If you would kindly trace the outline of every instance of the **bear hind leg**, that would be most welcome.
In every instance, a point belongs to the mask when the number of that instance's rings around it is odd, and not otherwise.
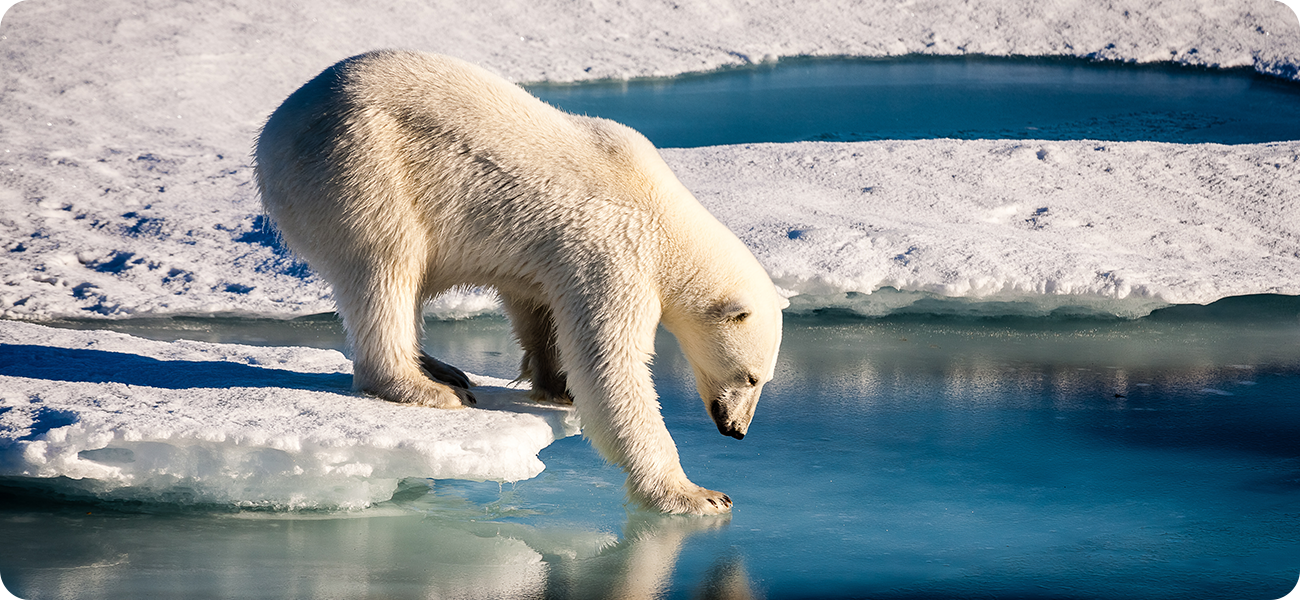
[[[471,405],[477,403],[472,393],[467,390],[475,385],[462,370],[448,363],[442,361],[430,355],[419,348],[419,343],[422,336],[424,320],[424,305],[438,295],[444,288],[440,288],[435,281],[426,281],[418,296],[414,309],[414,316],[417,327],[417,345],[419,349],[417,360],[421,369],[426,376],[435,381],[451,387],[461,398],[464,403]]]
[[[419,342],[421,323],[418,317],[422,305],[417,285],[408,277],[400,277],[380,267],[360,271],[372,274],[349,285],[334,284],[334,293],[354,354],[354,389],[394,402],[442,408],[461,408],[474,404],[473,396],[464,388],[434,379],[456,372],[467,383],[463,373],[430,357],[426,366]]]
[[[511,322],[514,333],[524,352],[521,363],[519,380],[531,381],[532,390],[529,395],[534,401],[551,403],[572,404],[572,397],[568,389],[567,378],[561,367],[559,350],[557,343],[554,317],[546,306],[533,302],[524,302],[504,297],[504,305]]]

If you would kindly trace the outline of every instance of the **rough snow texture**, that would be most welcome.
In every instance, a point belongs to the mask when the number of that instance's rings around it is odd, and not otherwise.
[[[577,422],[568,408],[539,405],[526,399],[526,392],[498,379],[475,377],[480,408],[450,411],[398,405],[349,393],[351,363],[336,351],[299,348],[246,346],[183,341],[171,343],[151,341],[111,332],[67,330],[0,320],[0,476],[15,482],[52,482],[76,492],[107,498],[290,508],[355,508],[388,499],[402,478],[448,478],[512,481],[533,477],[544,468],[536,453],[558,438],[578,433]]]
[[[857,143],[802,143],[664,150],[663,154],[687,187],[749,245],[780,287],[795,295],[818,296],[817,305],[825,305],[849,292],[869,293],[881,287],[940,296],[1029,303],[1016,312],[1043,313],[1063,306],[1138,317],[1163,304],[1203,303],[1227,296],[1264,293],[1300,294],[1300,142],[1242,146],[1076,141],[1059,142],[934,140]],[[839,300],[860,311],[886,313],[919,298],[914,294],[877,299]]]
[[[332,310],[327,286],[279,246],[261,219],[247,155],[258,125],[288,93],[326,66],[344,57],[380,47],[404,47],[455,54],[522,81],[668,75],[799,55],[891,56],[909,54],[1063,55],[1122,61],[1164,61],[1220,67],[1248,67],[1285,78],[1300,79],[1300,28],[1295,15],[1273,0],[1068,1],[1016,0],[869,2],[458,2],[168,2],[148,6],[132,1],[25,0],[7,10],[0,29],[0,318],[30,319],[188,314],[298,315]],[[1175,148],[1110,144],[1107,156],[1134,155],[1145,170],[1117,165],[1124,179],[1085,166],[1101,159],[1064,143],[1061,155],[1084,163],[1058,172],[978,184],[970,178],[1013,163],[984,144],[937,141],[908,145],[908,161],[875,165],[899,198],[931,198],[952,181],[950,153],[968,157],[963,194],[995,188],[1001,196],[937,206],[920,219],[915,205],[874,203],[866,216],[838,190],[815,212],[791,213],[787,205],[764,203],[771,195],[731,193],[727,189],[786,189],[808,207],[825,184],[817,170],[750,171],[743,181],[724,171],[701,171],[688,153],[674,153],[674,163],[730,225],[743,233],[755,217],[774,231],[836,227],[870,220],[913,227],[902,242],[863,247],[863,237],[835,243],[765,243],[757,248],[790,292],[871,291],[880,284],[975,298],[986,292],[1081,293],[1117,297],[1126,291],[1169,299],[1208,302],[1224,291],[1256,293],[1298,280],[1296,271],[1258,267],[1247,276],[1198,265],[1191,271],[1164,268],[1165,240],[1177,238],[1175,254],[1198,251],[1208,265],[1232,265],[1250,253],[1198,228],[1205,211],[1193,201],[1164,205],[1173,197],[1221,203],[1220,188],[1240,191],[1231,198],[1295,198],[1294,167],[1244,168],[1275,154],[1294,155],[1294,146]],[[1078,213],[1059,192],[1046,199],[1045,180],[1110,191],[1109,227],[1135,255],[1122,255],[1098,237],[1068,236],[1048,255],[1068,262],[1032,266],[1002,259],[1047,232],[1065,230],[1058,215]],[[989,202],[1008,209],[1003,222],[980,225],[1009,245],[949,244],[954,223],[984,223]],[[496,306],[490,291],[445,296],[433,311],[446,318],[474,314]],[[794,152],[834,157],[845,149],[765,147],[745,154],[775,164]],[[1165,217],[1154,224],[1117,216],[1124,205]],[[1244,169],[1215,175],[1201,168],[1218,161]],[[1258,237],[1277,227],[1294,233],[1284,214],[1281,224],[1256,223]],[[1278,257],[1294,238],[1284,237],[1263,243]],[[1162,160],[1175,157],[1191,170],[1168,172]],[[1224,214],[1260,214],[1246,205],[1223,207]],[[889,145],[863,145],[860,154],[876,156]],[[1148,229],[1158,240],[1144,246],[1135,242]],[[1093,246],[1066,248],[1063,244],[1088,237]],[[1024,229],[1031,215],[1051,228]],[[910,250],[911,264],[897,267],[895,257]],[[1149,194],[1155,185],[1186,194]]]

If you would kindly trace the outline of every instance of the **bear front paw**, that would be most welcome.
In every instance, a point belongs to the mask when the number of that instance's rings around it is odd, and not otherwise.
[[[728,513],[732,510],[733,501],[726,494],[697,486],[693,489],[676,493],[665,494],[646,503],[651,507],[666,513],[675,514],[714,515]]]

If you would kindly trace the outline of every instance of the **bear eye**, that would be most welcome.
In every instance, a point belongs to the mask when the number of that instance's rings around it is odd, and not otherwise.
[[[731,322],[735,323],[739,323],[743,321],[749,317],[751,313],[747,311],[735,315],[730,318]]]
[[[751,388],[757,385],[759,380],[755,375],[749,374],[748,377],[748,383]]]

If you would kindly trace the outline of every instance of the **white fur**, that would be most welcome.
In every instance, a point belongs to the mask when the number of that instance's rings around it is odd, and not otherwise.
[[[256,142],[257,179],[265,207],[287,243],[331,284],[355,355],[354,387],[389,400],[456,409],[473,397],[435,369],[421,370],[419,342],[422,304],[456,285],[496,286],[525,354],[521,376],[532,380],[538,400],[574,401],[590,442],[609,460],[626,469],[632,498],[665,512],[705,514],[730,511],[730,498],[692,484],[681,469],[675,445],[664,425],[648,367],[659,321],[677,337],[695,372],[701,396],[722,433],[743,437],[763,384],[771,378],[780,340],[782,303],[765,271],[732,233],[706,212],[667,168],[652,145],[635,131],[610,121],[562,113],[484,69],[446,56],[381,50],[336,63],[290,96],[271,116]]]

